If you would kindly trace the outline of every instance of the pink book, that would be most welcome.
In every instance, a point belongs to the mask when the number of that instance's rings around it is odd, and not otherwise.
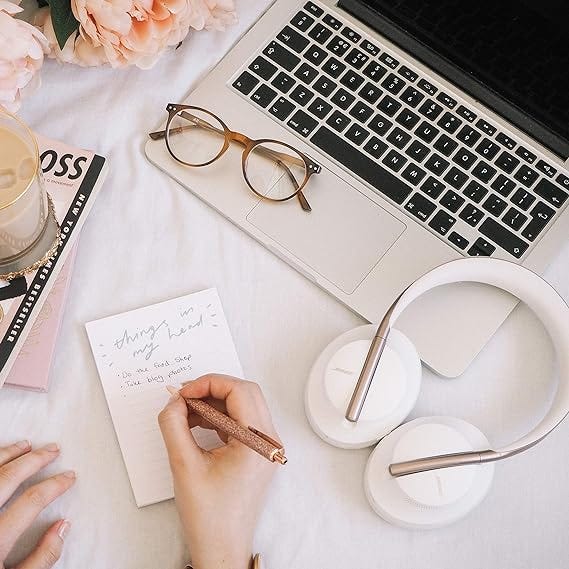
[[[5,387],[16,388],[40,392],[47,392],[49,388],[51,365],[64,312],[66,298],[71,280],[72,271],[75,259],[76,247],[74,247],[62,268],[39,313],[6,379]]]

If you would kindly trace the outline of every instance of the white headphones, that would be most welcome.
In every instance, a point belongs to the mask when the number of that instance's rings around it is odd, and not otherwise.
[[[365,473],[365,492],[374,510],[388,522],[410,528],[430,528],[441,527],[463,517],[478,505],[488,492],[493,478],[494,462],[527,450],[545,438],[569,414],[569,307],[552,287],[536,274],[514,263],[490,258],[466,258],[440,265],[411,284],[388,310],[376,331],[373,325],[362,326],[343,334],[326,347],[312,367],[305,394],[306,413],[313,429],[326,442],[342,448],[363,448],[381,441],[370,456]],[[415,405],[420,390],[421,364],[416,350],[408,338],[392,327],[407,306],[424,293],[436,287],[457,282],[474,282],[492,285],[516,296],[540,318],[553,342],[559,363],[559,385],[552,405],[546,416],[532,431],[515,442],[495,450],[481,431],[463,420],[450,417],[426,417],[401,424]]]

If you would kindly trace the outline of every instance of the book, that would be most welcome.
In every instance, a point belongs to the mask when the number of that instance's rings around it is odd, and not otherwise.
[[[7,282],[3,281],[0,289],[0,387],[2,387],[54,284],[67,259],[106,176],[107,166],[104,158],[90,151],[70,147],[59,142],[37,135],[42,170],[46,189],[53,199],[57,219],[61,227],[62,239],[54,257],[44,266],[35,271]]]
[[[6,387],[42,392],[48,392],[51,375],[51,365],[64,312],[66,298],[71,280],[77,245],[70,254],[46,299],[10,371],[4,385]]]
[[[137,506],[141,507],[172,498],[174,494],[172,478],[167,454],[156,418],[170,396],[165,387],[170,384],[179,388],[182,381],[192,380],[207,373],[220,373],[242,377],[242,369],[217,291],[213,288],[128,312],[87,323],[86,328],[100,378],[131,484]],[[222,444],[215,432],[196,428],[193,433],[201,447],[210,449]]]

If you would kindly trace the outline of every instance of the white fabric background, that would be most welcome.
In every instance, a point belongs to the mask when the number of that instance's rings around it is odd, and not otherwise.
[[[84,69],[47,62],[43,71],[43,86],[33,99],[27,101],[20,115],[39,133],[93,150],[109,158],[110,173],[84,229],[53,369],[53,385],[48,395],[5,390],[0,391],[0,444],[26,437],[38,445],[54,440],[62,443],[62,456],[49,472],[74,467],[78,472],[77,486],[44,514],[13,555],[18,558],[55,516],[66,516],[74,522],[60,567],[68,569],[179,569],[187,558],[173,501],[138,510],[135,505],[85,333],[84,322],[217,285],[245,372],[263,386],[289,455],[289,464],[279,472],[258,531],[257,548],[264,553],[269,569],[344,567],[405,569],[428,568],[561,569],[569,561],[569,444],[569,421],[534,450],[498,465],[492,490],[480,507],[461,523],[435,532],[412,532],[389,526],[373,513],[363,494],[362,477],[369,450],[343,451],[327,446],[311,432],[303,411],[303,391],[309,369],[321,349],[337,335],[362,321],[150,165],[142,154],[146,136],[165,116],[166,102],[181,101],[266,6],[268,1],[239,0],[240,24],[225,34],[201,33],[193,35],[180,49],[165,56],[153,70]],[[498,444],[526,431],[538,420],[554,387],[551,344],[533,315],[522,307],[515,312],[463,377],[444,381],[426,370],[419,404],[413,414],[453,414],[472,421]],[[567,242],[546,274],[550,282],[569,300],[569,247]]]

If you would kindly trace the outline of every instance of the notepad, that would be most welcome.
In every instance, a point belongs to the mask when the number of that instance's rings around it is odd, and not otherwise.
[[[179,386],[181,382],[196,378],[207,373],[221,373],[242,377],[242,370],[216,288],[209,289],[172,300],[87,323],[86,328],[93,353],[137,506],[141,507],[172,498],[174,494],[167,454],[157,422],[157,416],[169,398],[165,385]],[[215,432],[197,428],[193,432],[200,445],[211,449],[221,443]]]

